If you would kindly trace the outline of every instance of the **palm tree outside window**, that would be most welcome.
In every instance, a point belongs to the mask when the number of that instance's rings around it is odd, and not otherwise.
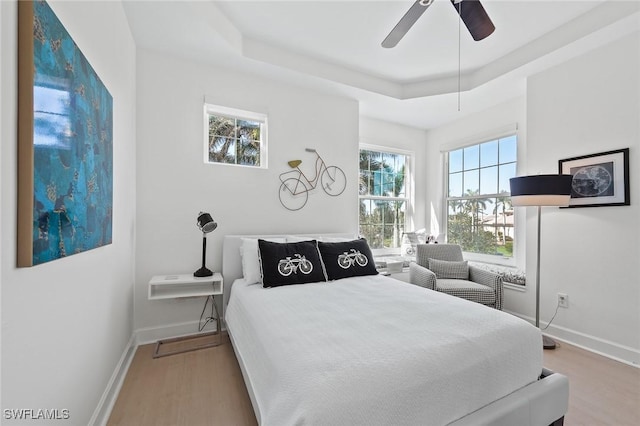
[[[447,164],[446,200],[447,210],[447,239],[449,243],[460,244],[464,251],[508,258],[513,258],[514,228],[513,211],[509,190],[509,179],[516,176],[517,148],[517,135],[510,135],[503,138],[496,139],[450,151],[446,154]]]
[[[205,116],[207,140],[205,146],[205,162],[209,163],[228,164],[266,168],[266,148],[267,116],[263,114],[212,105],[205,103]]]
[[[399,250],[410,210],[411,201],[409,192],[411,154],[390,149],[363,145],[360,150],[359,173],[359,231],[367,240],[372,249],[378,253],[387,249],[392,253]]]

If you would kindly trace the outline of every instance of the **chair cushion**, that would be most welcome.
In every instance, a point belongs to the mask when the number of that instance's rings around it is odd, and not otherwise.
[[[494,290],[487,286],[466,280],[454,279],[438,279],[436,282],[436,290],[442,292],[468,300],[483,304],[494,304],[496,301],[496,296]]]
[[[435,273],[438,279],[457,279],[468,280],[469,276],[468,261],[448,261],[430,258],[428,260],[428,269]]]

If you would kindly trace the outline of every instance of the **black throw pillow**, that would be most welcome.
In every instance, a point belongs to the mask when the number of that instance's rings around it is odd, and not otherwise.
[[[318,249],[316,240],[287,243],[276,243],[259,239],[258,244],[263,287],[274,287],[288,285],[327,281],[324,272]]]
[[[361,238],[355,240],[344,242],[327,243],[320,241],[318,245],[326,271],[328,280],[335,280],[355,276],[374,275],[378,274],[372,253],[365,239]]]

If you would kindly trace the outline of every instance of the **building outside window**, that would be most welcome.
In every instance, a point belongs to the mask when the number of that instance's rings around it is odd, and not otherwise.
[[[227,164],[263,168],[267,168],[267,159],[266,155],[267,147],[267,116],[264,114],[205,104],[205,124],[206,128],[205,163]]]
[[[517,148],[517,136],[511,135],[505,137],[450,151],[446,154],[447,164],[446,197],[447,217],[447,242],[462,245],[462,251],[492,256],[494,260],[513,257],[514,231],[514,217],[511,203],[509,179],[516,176]]]
[[[359,233],[366,238],[371,248],[380,253],[387,249],[392,253],[398,253],[407,221],[411,203],[410,176],[411,154],[384,148],[361,145],[359,167]]]

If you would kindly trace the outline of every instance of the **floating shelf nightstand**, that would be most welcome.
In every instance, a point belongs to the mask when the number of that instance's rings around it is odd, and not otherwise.
[[[191,274],[167,275],[155,276],[150,280],[148,290],[148,299],[151,300],[175,298],[207,296],[223,294],[223,280],[220,273],[216,272],[212,276],[199,278],[195,277]]]
[[[212,315],[211,320],[215,319],[216,323],[216,331],[207,333],[203,333],[175,338],[160,340],[157,343],[153,356],[155,358],[221,345],[221,319],[215,301],[215,296],[219,296],[223,295],[223,280],[222,276],[219,272],[215,272],[212,276],[204,277],[195,277],[191,274],[162,275],[152,277],[148,285],[148,300],[156,300],[194,297],[207,297],[205,304],[205,309],[210,298],[212,306]],[[203,344],[193,347],[162,353],[159,352],[162,345],[182,342],[193,339],[197,339],[213,335],[218,335],[217,342]],[[215,317],[212,316],[215,310]]]

